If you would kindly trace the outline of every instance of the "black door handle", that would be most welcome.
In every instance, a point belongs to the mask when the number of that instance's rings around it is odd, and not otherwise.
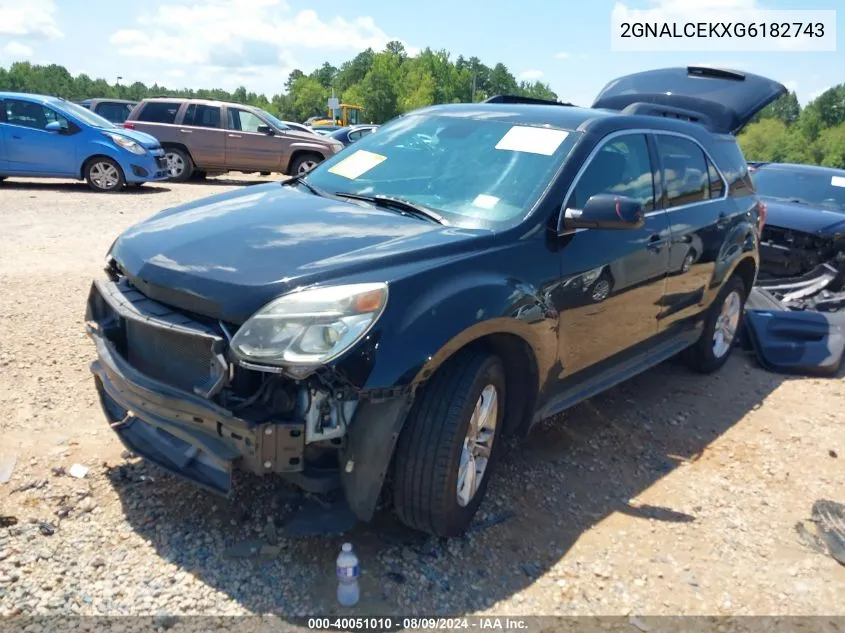
[[[724,212],[720,212],[717,219],[716,226],[719,228],[723,228],[729,224],[730,220],[729,216]]]
[[[649,236],[647,247],[650,251],[658,252],[662,246],[665,242],[660,233],[654,233]]]

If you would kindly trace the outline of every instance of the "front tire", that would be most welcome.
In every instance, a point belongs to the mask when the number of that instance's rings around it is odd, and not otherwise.
[[[170,180],[177,182],[184,182],[191,179],[195,168],[194,164],[188,152],[179,148],[171,147],[165,148],[165,157]]]
[[[303,176],[309,172],[318,164],[323,161],[323,157],[315,153],[307,153],[297,156],[296,158],[291,164],[288,175],[293,176]]]
[[[685,359],[689,367],[695,371],[705,374],[715,372],[727,362],[736,341],[741,324],[748,292],[743,281],[737,276],[733,276],[723,286],[708,312],[701,337],[694,345],[687,350]]]
[[[89,187],[96,192],[100,192],[109,193],[118,191],[122,189],[125,183],[124,175],[121,168],[117,162],[107,157],[95,157],[88,162],[85,168],[85,179]]]
[[[459,536],[468,528],[484,496],[497,459],[505,409],[506,389],[504,368],[499,358],[482,350],[468,349],[460,352],[437,371],[427,384],[423,386],[408,416],[396,449],[394,473],[394,499],[396,512],[403,523],[412,528],[440,537]]]

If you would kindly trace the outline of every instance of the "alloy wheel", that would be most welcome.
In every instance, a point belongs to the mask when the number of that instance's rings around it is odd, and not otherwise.
[[[115,166],[104,161],[100,161],[92,165],[89,172],[91,180],[97,188],[104,190],[110,190],[115,188],[120,181],[120,174]]]
[[[311,160],[304,160],[299,166],[297,171],[297,175],[300,176],[304,175],[311,171],[317,164],[317,161]]]
[[[165,156],[168,173],[171,178],[177,178],[182,175],[185,169],[185,162],[181,155],[169,151]]]
[[[493,444],[496,434],[496,428],[498,417],[498,393],[494,385],[488,384],[482,391],[471,416],[461,452],[457,484],[457,501],[460,506],[465,507],[471,502],[480,487],[486,472],[492,452]]]
[[[741,314],[742,302],[739,292],[734,290],[727,295],[722,305],[722,309],[716,321],[713,337],[713,353],[715,357],[720,358],[724,356],[730,349],[734,341],[739,323]]]

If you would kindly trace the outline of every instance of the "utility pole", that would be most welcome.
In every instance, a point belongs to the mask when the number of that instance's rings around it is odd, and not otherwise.
[[[477,72],[473,72],[473,76],[471,94],[471,102],[475,104],[475,100],[476,82]]]
[[[120,81],[124,78],[121,76],[117,76],[116,87],[117,87],[118,97],[122,96],[121,86],[120,85]]]

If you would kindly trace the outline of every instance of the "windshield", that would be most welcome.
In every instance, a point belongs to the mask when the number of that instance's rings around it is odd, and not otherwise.
[[[64,101],[53,104],[57,105],[67,113],[87,124],[98,128],[113,129],[117,127],[113,123],[84,107],[71,102]]]
[[[397,119],[355,143],[354,149],[339,153],[317,166],[307,177],[308,182],[325,191],[398,197],[430,208],[444,215],[450,222],[467,225],[503,222],[526,215],[546,188],[573,146],[577,137],[575,133],[546,126],[524,126],[493,118],[482,118],[486,113],[458,111],[454,113],[422,113]]]
[[[289,126],[270,113],[261,109],[257,109],[270,123],[276,127],[281,130],[288,129]]]
[[[785,201],[792,201],[825,209],[845,213],[845,170],[839,175],[831,175],[831,172],[813,172],[764,166],[753,171],[752,178],[759,195]]]

